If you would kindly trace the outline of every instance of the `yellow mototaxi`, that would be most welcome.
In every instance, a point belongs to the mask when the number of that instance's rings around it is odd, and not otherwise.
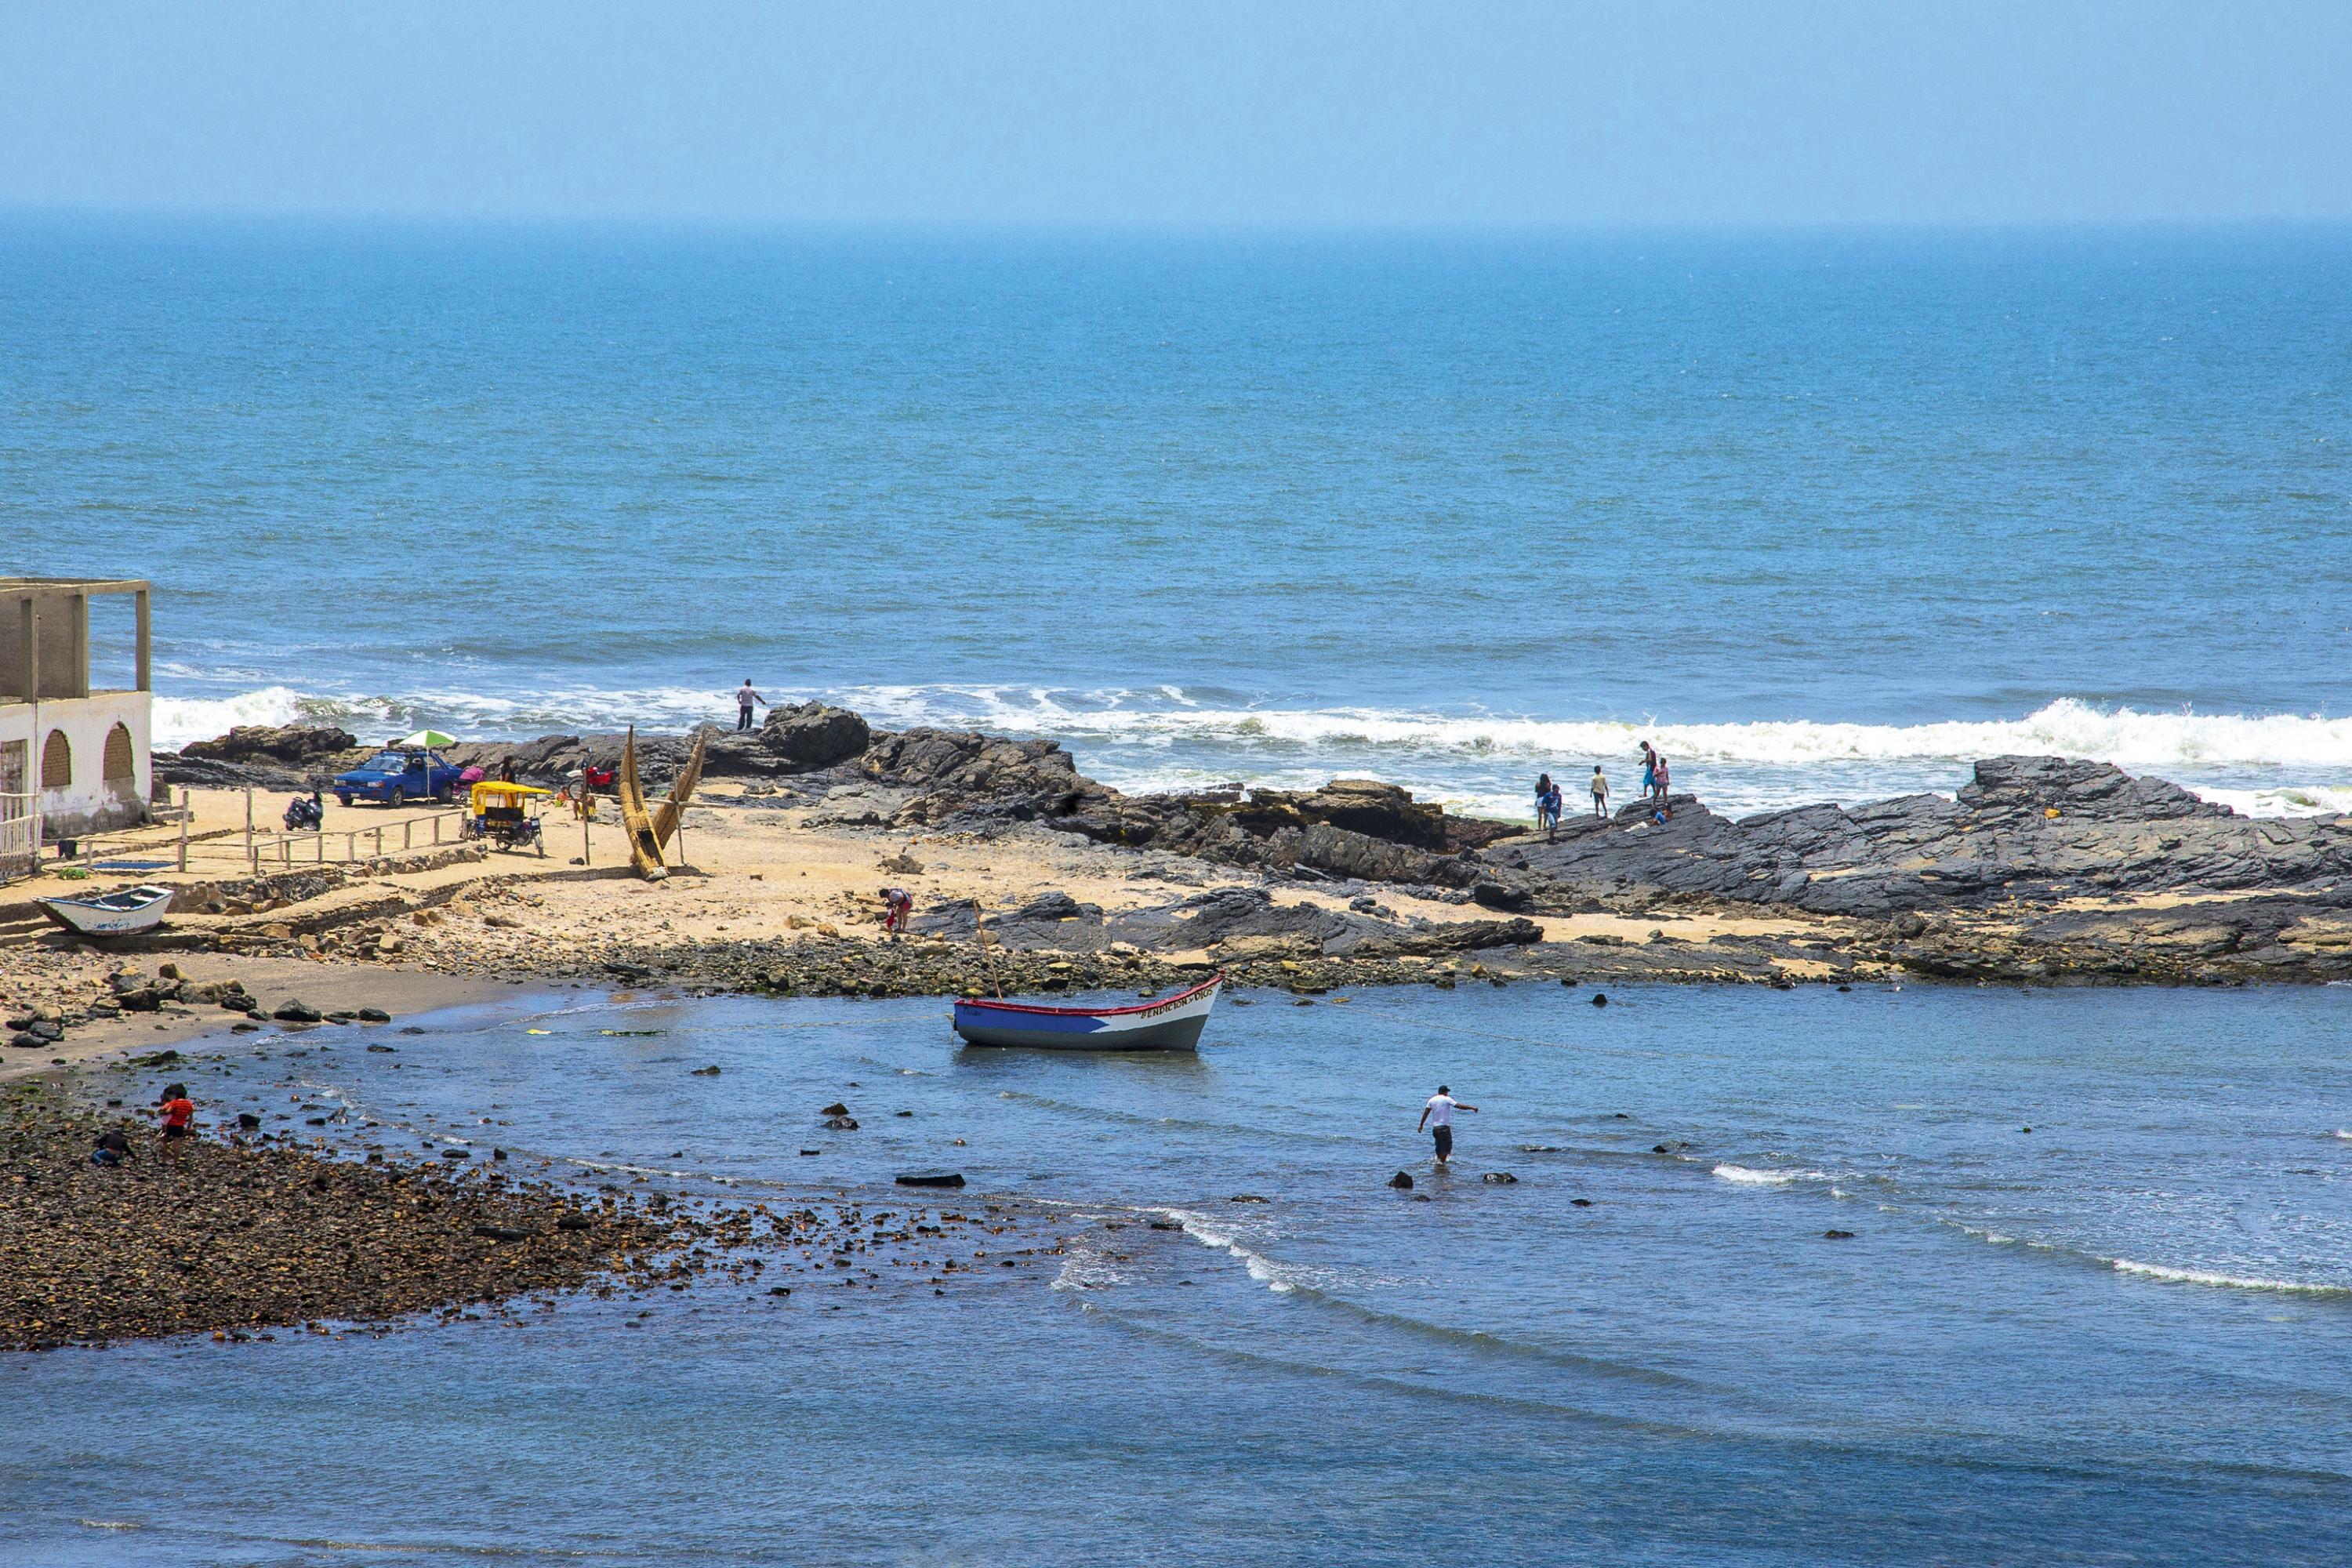
[[[554,792],[544,788],[485,779],[470,785],[467,830],[473,837],[484,838],[509,849],[534,847],[544,857],[540,821],[525,804],[534,798],[551,797]]]

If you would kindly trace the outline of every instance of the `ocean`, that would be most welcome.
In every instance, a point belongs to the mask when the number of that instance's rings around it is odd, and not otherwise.
[[[403,1021],[423,1034],[215,1037],[178,1064],[100,1076],[92,1091],[149,1100],[167,1073],[189,1079],[207,1117],[348,1106],[333,1147],[495,1139],[520,1164],[740,1203],[909,1205],[893,1171],[952,1163],[971,1180],[955,1207],[1012,1205],[1070,1237],[1062,1258],[933,1296],[925,1278],[793,1275],[786,1300],[715,1275],[686,1290],[523,1305],[520,1323],[416,1321],[381,1337],[190,1340],[0,1358],[0,1558],[61,1568],[145,1563],[295,1568],[324,1563],[1115,1563],[2332,1564],[2352,1559],[2352,1231],[2342,1047],[2352,991],[1623,987],[1604,1009],[1557,985],[1340,992],[1310,1007],[1276,994],[1218,1011],[1196,1060],[960,1049],[937,1001],[787,1001],[517,992],[506,1004]],[[1466,1102],[1453,1173],[1435,1174],[1413,1120],[1439,1081]],[[863,1127],[827,1132],[817,1109],[840,1096]]]
[[[1638,738],[1660,742],[1682,786],[1732,812],[1959,786],[1973,757],[2021,750],[2105,758],[2262,814],[2352,808],[2352,230],[2347,227],[1680,234],[758,232],[45,217],[0,220],[0,570],[153,579],[160,743],[313,716],[380,738],[425,723],[479,737],[719,718],[746,675],[772,700],[824,697],[894,727],[927,722],[1056,737],[1097,776],[1128,788],[1381,775],[1462,808],[1524,816],[1534,773],[1630,775]],[[101,605],[100,679],[130,661],[125,616]]]

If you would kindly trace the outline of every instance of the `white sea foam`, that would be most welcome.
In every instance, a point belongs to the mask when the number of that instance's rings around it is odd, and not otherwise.
[[[2170,1281],[2252,1290],[2332,1295],[2352,1293],[2352,1287],[2322,1283],[2239,1276],[2206,1270],[2188,1269],[2119,1258],[2112,1260],[2112,1266],[2116,1271]]]
[[[1761,1170],[1731,1163],[1722,1163],[1713,1167],[1711,1173],[1715,1177],[1738,1184],[1775,1186],[1790,1184],[1800,1180],[1824,1179],[1824,1173],[1807,1170]]]
[[[1297,1288],[1282,1266],[1248,1247],[1234,1237],[1192,1211],[1170,1207],[1152,1210],[1177,1221],[1186,1234],[1207,1247],[1222,1251],[1243,1263],[1249,1276],[1277,1294],[1289,1294]]]

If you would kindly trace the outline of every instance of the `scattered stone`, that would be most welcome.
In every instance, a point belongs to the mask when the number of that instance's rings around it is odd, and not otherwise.
[[[1413,1177],[1407,1172],[1400,1170],[1391,1177],[1387,1184],[1392,1189],[1401,1190],[1412,1190],[1415,1184]]]
[[[960,1188],[965,1185],[965,1179],[960,1172],[905,1172],[895,1176],[896,1184],[902,1186],[920,1187]]]
[[[1853,1239],[1856,1234],[1849,1230],[1835,1228],[1831,1228],[1823,1232],[1823,1237],[1827,1239]]]
[[[1516,1184],[1519,1179],[1512,1173],[1496,1171],[1484,1173],[1482,1177],[1484,1183],[1496,1184]]]
[[[713,1077],[721,1075],[722,1068],[718,1064],[711,1064],[702,1068],[691,1069],[690,1076],[698,1076]]]
[[[323,1018],[320,1011],[298,998],[289,1000],[274,1010],[270,1016],[282,1022],[318,1023]]]

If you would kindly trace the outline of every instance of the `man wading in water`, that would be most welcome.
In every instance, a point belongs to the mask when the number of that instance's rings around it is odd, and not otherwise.
[[[1456,1110],[1475,1113],[1479,1108],[1453,1100],[1448,1086],[1441,1085],[1436,1094],[1426,1102],[1416,1131],[1426,1126],[1433,1134],[1436,1164],[1443,1166],[1449,1163],[1453,1143],[1451,1115]]]

